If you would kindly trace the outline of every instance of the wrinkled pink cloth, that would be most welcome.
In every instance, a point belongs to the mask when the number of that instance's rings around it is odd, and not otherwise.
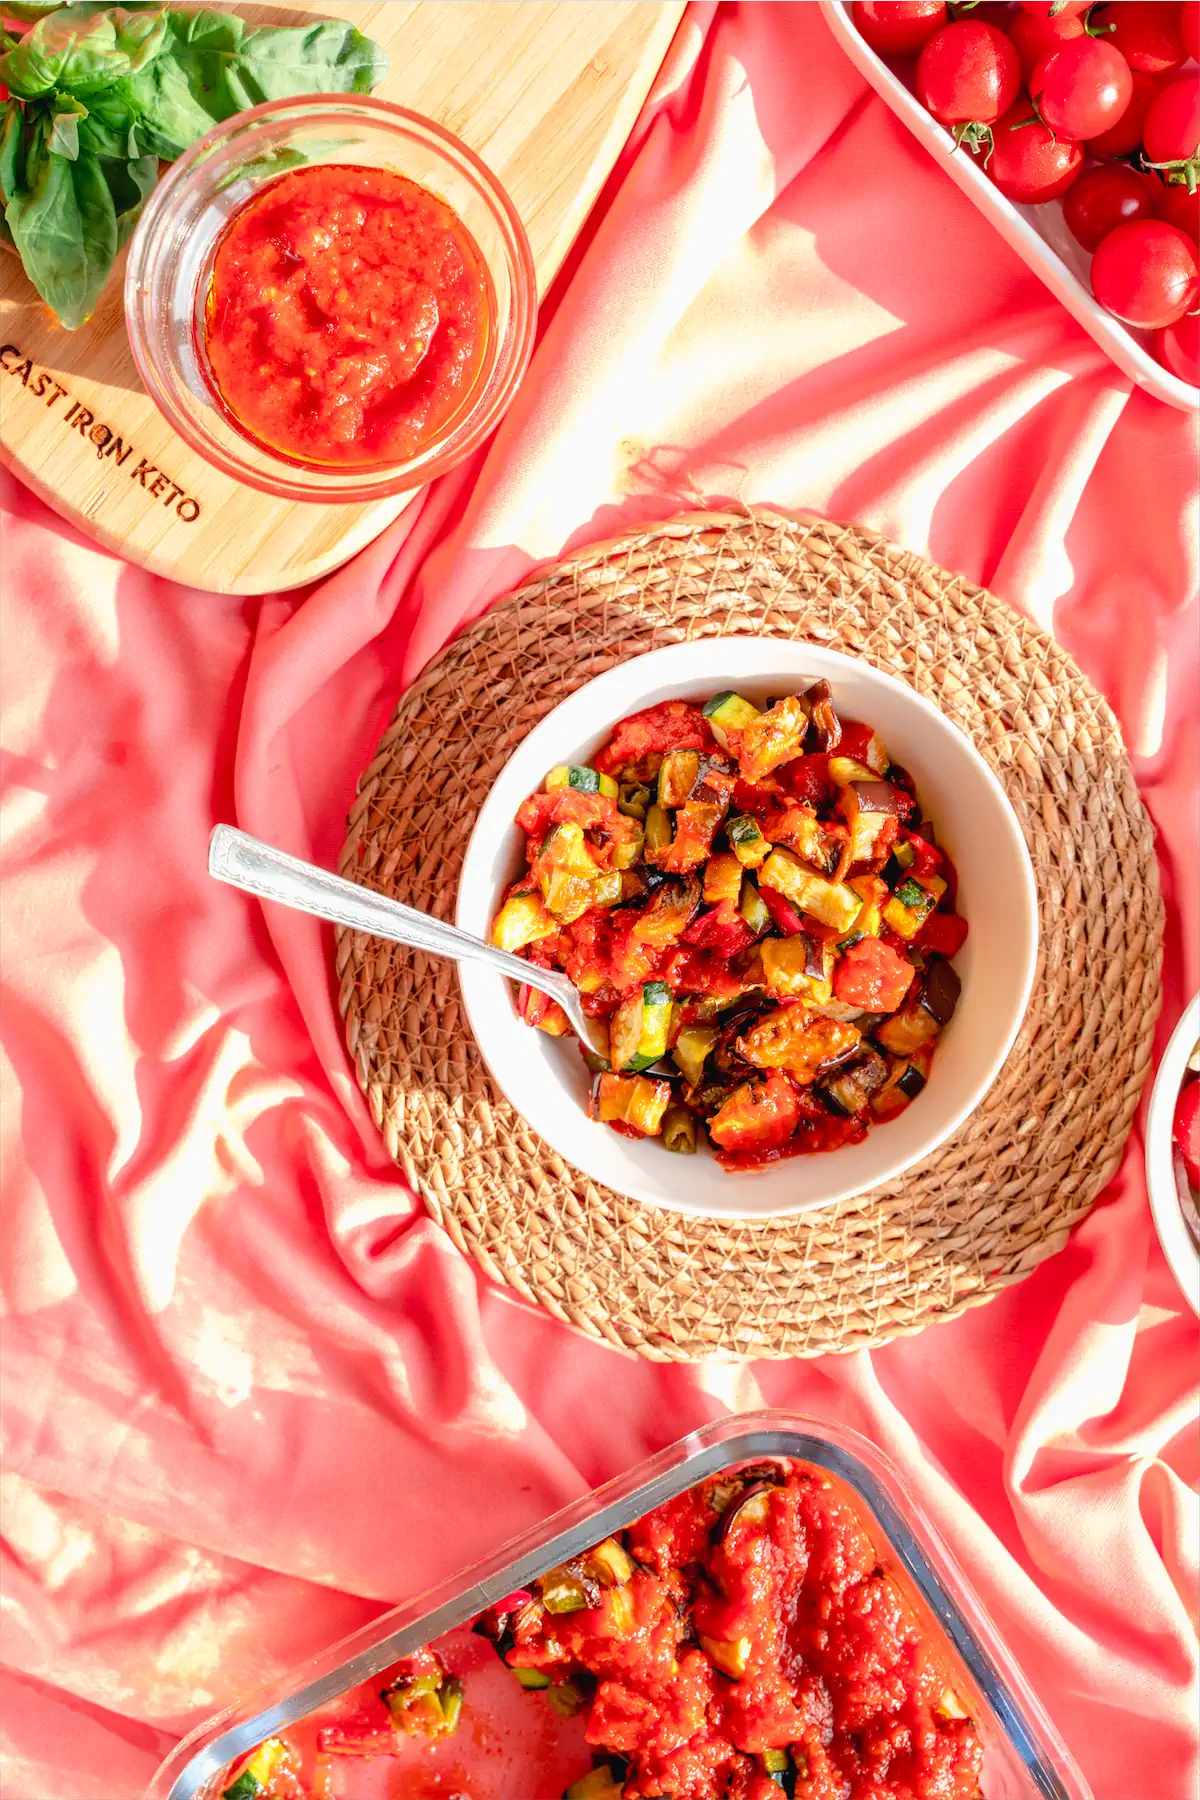
[[[203,1716],[709,1417],[770,1403],[848,1422],[887,1449],[919,1490],[1090,1780],[1097,1800],[1185,1800],[1196,1791],[1197,1329],[1156,1247],[1135,1135],[1119,1175],[1066,1250],[988,1306],[871,1355],[737,1367],[661,1368],[596,1347],[487,1282],[424,1215],[390,1166],[352,1078],[332,1000],[329,941],[317,926],[214,885],[204,874],[207,831],[223,818],[332,865],[352,792],[401,687],[446,638],[540,560],[629,523],[725,495],[856,519],[992,588],[1055,633],[1116,706],[1159,837],[1169,919],[1162,1042],[1198,982],[1196,425],[1131,387],[899,126],[838,50],[815,5],[693,8],[597,210],[551,297],[531,373],[502,431],[474,463],[420,496],[381,541],[307,597],[223,598],[174,587],[95,550],[9,481],[4,542],[4,1437],[4,1791],[9,1800],[133,1800],[174,1738]]]

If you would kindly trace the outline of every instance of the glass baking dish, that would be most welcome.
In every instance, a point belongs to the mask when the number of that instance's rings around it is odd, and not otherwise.
[[[498,1550],[492,1557],[379,1619],[294,1671],[269,1691],[217,1715],[180,1742],[155,1775],[144,1800],[216,1800],[218,1776],[274,1733],[297,1725],[412,1652],[452,1632],[538,1575],[578,1554],[690,1486],[733,1465],[768,1457],[805,1463],[836,1481],[874,1541],[882,1564],[899,1581],[927,1632],[937,1639],[957,1687],[971,1710],[985,1749],[982,1791],[987,1800],[1091,1800],[1090,1791],[1056,1732],[919,1503],[889,1461],[865,1439],[852,1431],[799,1414],[767,1411],[714,1421],[584,1497]],[[556,1800],[562,1783],[547,1788],[544,1800]],[[531,1791],[522,1800],[544,1799]]]

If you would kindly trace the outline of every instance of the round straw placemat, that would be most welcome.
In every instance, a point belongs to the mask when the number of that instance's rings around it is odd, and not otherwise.
[[[390,1154],[436,1220],[493,1277],[596,1339],[661,1360],[812,1355],[875,1346],[981,1303],[1058,1251],[1116,1169],[1149,1064],[1159,997],[1163,914],[1152,834],[1110,708],[1060,647],[990,594],[869,532],[816,519],[744,510],[692,513],[586,548],[537,573],[443,650],[404,695],[358,787],[341,866],[344,874],[444,918],[452,918],[462,854],[480,804],[515,746],[546,713],[580,685],[627,658],[686,638],[757,633],[819,642],[863,658],[932,699],[973,740],[1007,789],[1031,849],[1040,899],[1041,957],[1030,1009],[1013,1053],[984,1103],[954,1138],[892,1186],[799,1218],[742,1223],[673,1216],[598,1187],[546,1146],[493,1086],[465,1022],[453,966],[359,934],[338,933],[339,998],[354,1068]]]

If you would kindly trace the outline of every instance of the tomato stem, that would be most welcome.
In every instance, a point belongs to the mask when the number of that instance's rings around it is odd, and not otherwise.
[[[1166,185],[1186,185],[1189,194],[1195,193],[1200,179],[1200,152],[1191,157],[1161,162],[1152,162],[1143,157],[1142,166],[1147,169],[1153,169],[1163,174]]]
[[[980,121],[966,121],[955,125],[952,134],[956,148],[965,144],[969,150],[977,154],[983,153],[983,163],[986,168],[994,149],[994,139],[991,126]]]

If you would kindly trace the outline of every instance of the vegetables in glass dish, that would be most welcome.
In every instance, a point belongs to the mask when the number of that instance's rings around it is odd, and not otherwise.
[[[955,1012],[961,983],[952,963],[969,930],[955,906],[955,867],[922,812],[913,781],[869,724],[840,718],[830,683],[821,681],[759,707],[732,691],[698,703],[668,699],[621,720],[589,764],[556,766],[515,815],[525,840],[526,870],[509,889],[491,927],[496,945],[571,976],[590,1015],[608,1024],[608,1058],[583,1050],[594,1074],[591,1114],[613,1129],[687,1155],[706,1141],[726,1169],[752,1169],[788,1156],[836,1149],[904,1111],[925,1085],[938,1036]],[[560,1007],[523,988],[517,1002],[525,1022],[558,1037],[570,1030]]]
[[[890,1800],[937,1794],[940,1800],[979,1800],[985,1747],[968,1697],[842,1489],[821,1470],[785,1456],[723,1468],[487,1608],[473,1620],[474,1641],[490,1647],[523,1695],[517,1705],[548,1710],[573,1772],[562,1800],[827,1800],[851,1794]],[[386,1672],[383,1687],[307,1734],[285,1732],[268,1740],[222,1778],[221,1800],[316,1800],[349,1791],[343,1776],[366,1758],[397,1758],[401,1734],[425,1741],[433,1780],[435,1745],[453,1734],[488,1672],[478,1666],[464,1687],[437,1652],[426,1648]],[[452,1781],[470,1784],[479,1744],[493,1741],[485,1726],[463,1746]]]

